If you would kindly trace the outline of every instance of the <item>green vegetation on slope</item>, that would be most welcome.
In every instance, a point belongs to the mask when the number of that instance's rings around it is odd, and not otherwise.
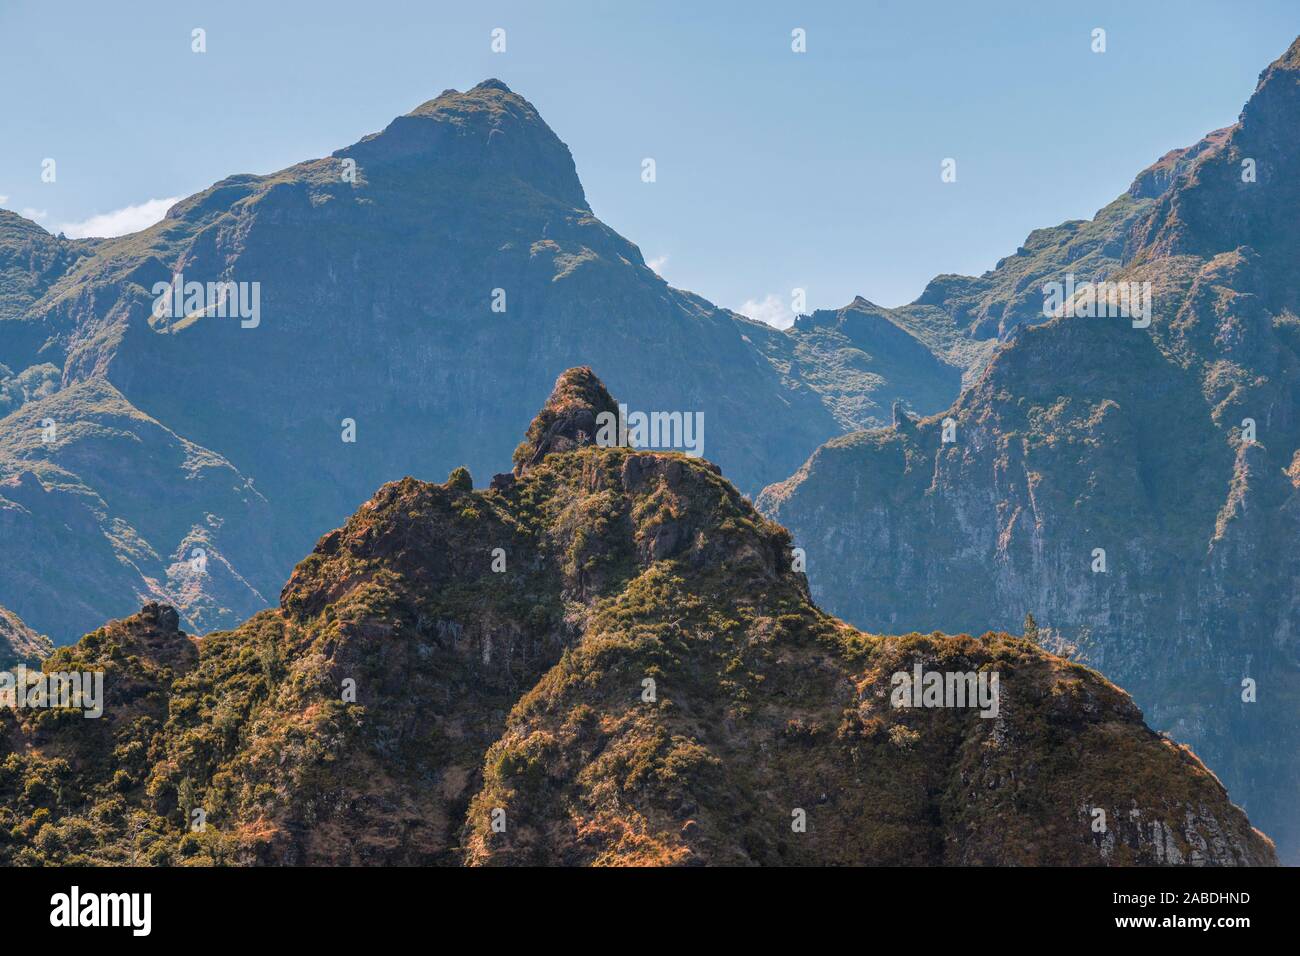
[[[879,637],[857,631],[815,609],[792,562],[788,532],[760,516],[710,463],[675,454],[592,447],[589,440],[547,452],[492,489],[476,492],[462,469],[440,486],[408,478],[384,486],[295,569],[276,608],[231,631],[189,639],[171,609],[154,604],[55,653],[46,669],[104,669],[108,700],[102,720],[56,711],[0,711],[0,861],[17,863],[283,864],[1060,863],[1268,863],[1273,851],[1194,756],[1147,729],[1129,697],[1094,673],[1008,635]],[[890,706],[891,675],[919,663],[931,670],[999,672],[1000,714],[991,720],[970,709],[901,709]],[[559,419],[611,403],[587,369],[569,371],[529,434],[535,443]],[[1093,828],[1097,808],[1111,821],[1103,832]]]

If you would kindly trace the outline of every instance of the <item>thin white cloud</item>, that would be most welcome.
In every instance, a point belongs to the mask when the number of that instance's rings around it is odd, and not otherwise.
[[[39,221],[47,217],[48,214],[46,210],[37,210],[30,207],[26,207],[19,211],[23,217],[33,221]]]
[[[769,293],[762,300],[748,299],[740,307],[738,311],[751,318],[781,329],[790,327],[794,321],[794,315],[786,302],[781,297],[774,293]]]
[[[666,254],[648,260],[646,265],[662,277],[662,272],[663,268],[669,260],[669,256]]]
[[[143,203],[129,206],[107,213],[92,216],[81,222],[64,223],[58,229],[70,238],[105,237],[115,237],[138,232],[160,221],[170,207],[182,197],[170,198],[150,199]]]
[[[0,195],[0,204],[6,203],[8,200],[8,196],[6,195]]]

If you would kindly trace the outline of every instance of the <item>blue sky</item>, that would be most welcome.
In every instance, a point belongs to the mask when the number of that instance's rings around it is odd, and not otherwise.
[[[809,308],[840,307],[858,294],[888,306],[911,301],[937,272],[980,273],[1014,250],[1031,229],[1093,214],[1162,153],[1234,121],[1262,69],[1300,33],[1300,5],[1293,0],[1086,3],[1036,2],[655,2],[276,2],[149,0],[126,3],[0,0],[0,206],[39,215],[42,225],[75,233],[115,231],[159,217],[168,198],[185,196],[235,172],[266,173],[347,145],[442,91],[497,76],[530,100],[571,149],[594,211],[633,242],[672,284],[780,324],[786,322],[791,288],[805,288]],[[207,30],[207,53],[191,53],[193,28]],[[657,182],[641,182],[642,158],[656,159]],[[957,159],[957,182],[941,182],[940,163]],[[807,53],[791,52],[793,28],[806,30]],[[490,32],[506,29],[506,52],[491,52]],[[1106,29],[1106,53],[1091,52],[1091,32]],[[41,182],[41,162],[56,159],[57,181]]]

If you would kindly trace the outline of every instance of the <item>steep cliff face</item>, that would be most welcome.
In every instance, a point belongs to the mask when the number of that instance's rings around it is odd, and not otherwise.
[[[43,336],[38,329],[21,320],[51,289],[59,280],[76,267],[79,262],[91,254],[102,240],[69,240],[51,235],[37,224],[9,210],[0,209],[0,359],[13,366],[8,373],[0,372],[0,384],[10,374],[39,363],[35,359]],[[8,412],[4,405],[0,403],[0,416]]]
[[[66,546],[47,552],[46,591],[30,592],[28,575],[0,567],[0,599],[61,642],[150,598],[172,601],[195,631],[236,624],[273,594],[297,556],[394,474],[443,475],[461,463],[483,476],[509,458],[519,430],[562,369],[595,363],[633,410],[704,413],[705,449],[749,494],[791,472],[823,440],[846,429],[874,424],[894,399],[915,400],[922,414],[946,405],[956,393],[956,376],[916,341],[884,343],[903,363],[870,353],[874,345],[775,331],[670,286],[646,266],[637,247],[598,221],[586,200],[569,151],[528,102],[495,80],[463,93],[448,91],[352,146],[267,176],[235,175],[179,203],[153,228],[119,239],[68,243],[7,212],[0,224],[0,411],[1,420],[0,480],[35,474],[47,493],[23,504],[28,539],[55,546],[68,505],[59,498],[70,483],[84,490],[93,531],[79,553]],[[158,316],[155,285],[202,282],[205,297],[188,302],[188,290]],[[97,454],[69,458],[87,442],[41,441],[46,419],[73,437],[95,428]],[[141,482],[157,490],[154,512],[119,506]],[[112,428],[100,428],[93,410],[108,393],[121,411]],[[121,465],[157,443],[160,428],[171,447],[140,468]],[[74,582],[93,582],[64,615],[49,592],[72,593]],[[208,573],[186,575],[184,563],[197,547],[208,555]],[[206,480],[190,481],[185,462],[204,459]],[[74,578],[58,571],[89,560]],[[222,299],[208,302],[208,282]]]
[[[945,274],[934,277],[913,303],[893,308],[878,307],[860,296],[843,308],[799,316],[788,333],[750,333],[776,367],[816,389],[846,431],[890,424],[889,408],[897,400],[924,416],[948,407],[962,383],[973,384],[985,370],[996,349],[1023,328],[1046,322],[1042,285],[1072,275],[1079,284],[1113,279],[1134,253],[1134,231],[1150,222],[1158,201],[1175,178],[1192,170],[1202,153],[1221,147],[1231,129],[1213,132],[1191,147],[1170,151],[1137,177],[1128,191],[1097,212],[1091,220],[1073,220],[1032,232],[1018,248],[980,276]]]
[[[944,348],[943,342],[924,343],[912,326],[908,310],[883,309],[860,297],[840,310],[822,310],[797,318],[789,332],[756,338],[773,362],[817,390],[845,430],[863,427],[861,423],[887,424],[892,404],[899,401],[923,415],[945,408],[960,391],[963,367],[960,359],[945,360],[936,354]]]
[[[1148,730],[1131,698],[1094,672],[1008,634],[883,637],[862,633],[818,611],[793,565],[788,532],[761,517],[710,462],[677,454],[597,447],[582,423],[614,403],[587,368],[567,371],[528,433],[514,474],[481,491],[460,468],[441,486],[408,478],[385,485],[342,527],[324,536],[282,589],[279,606],[230,631],[188,638],[172,609],[154,604],[55,653],[46,670],[105,670],[105,715],[98,721],[55,710],[0,711],[0,858],[3,862],[568,864],[1269,864],[1275,853],[1191,752]],[[896,675],[916,672],[962,673],[996,690],[989,707],[898,707]]]
[[[103,607],[129,609],[149,600],[173,600],[184,608],[185,626],[202,631],[251,614],[268,603],[251,580],[265,580],[283,561],[283,545],[274,539],[267,500],[227,460],[184,439],[134,407],[108,382],[96,377],[29,402],[5,419],[0,434],[0,460],[10,475],[0,481],[0,577],[23,619],[91,629],[101,620]]]
[[[870,629],[1014,627],[1031,611],[1050,641],[1128,688],[1154,724],[1193,746],[1293,860],[1300,860],[1300,822],[1293,798],[1300,781],[1300,662],[1297,541],[1300,431],[1300,321],[1296,317],[1300,148],[1300,41],[1266,72],[1238,124],[1158,163],[1135,183],[1134,194],[1153,197],[1125,233],[1123,266],[1112,279],[1152,283],[1151,327],[1135,329],[1129,318],[1062,317],[1018,333],[949,411],[898,427],[841,437],[820,448],[793,478],[764,490],[759,509],[789,527],[806,553],[813,594],[835,613]]]

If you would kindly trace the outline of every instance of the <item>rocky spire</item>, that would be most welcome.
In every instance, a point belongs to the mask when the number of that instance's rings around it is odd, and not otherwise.
[[[560,375],[549,398],[530,425],[524,440],[514,451],[514,475],[520,476],[550,453],[570,451],[581,447],[595,444],[598,426],[597,417],[602,411],[618,415],[617,405],[600,380],[588,366],[570,368]]]

